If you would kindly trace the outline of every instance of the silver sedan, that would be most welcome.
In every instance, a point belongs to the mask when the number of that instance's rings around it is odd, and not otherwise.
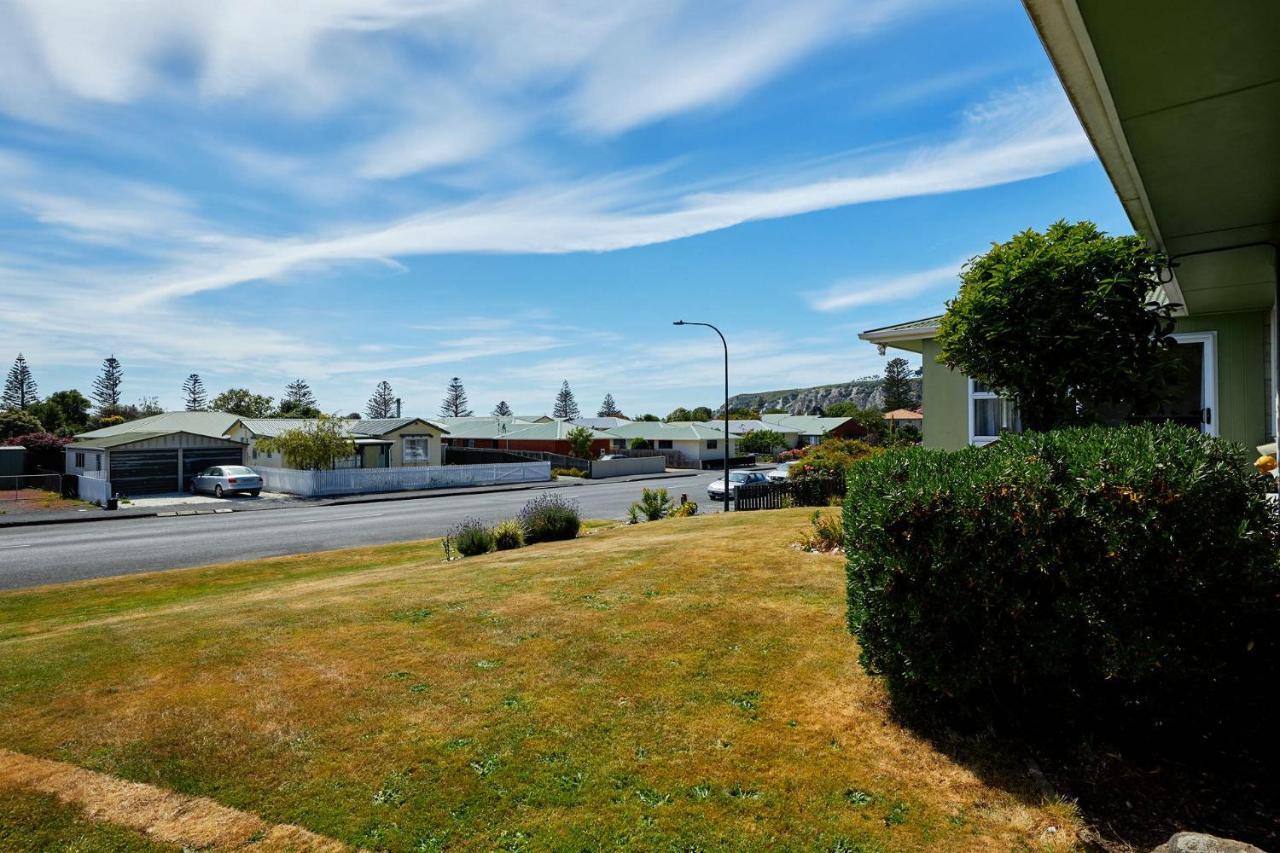
[[[206,469],[191,479],[191,491],[195,493],[210,493],[220,498],[227,494],[246,493],[252,496],[259,496],[263,485],[262,477],[250,468],[243,466],[220,466]]]

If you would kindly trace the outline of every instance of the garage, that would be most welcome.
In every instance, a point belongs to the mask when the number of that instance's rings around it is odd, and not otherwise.
[[[178,492],[186,488],[190,478],[208,467],[243,464],[245,445],[220,434],[236,419],[223,413],[192,412],[161,415],[83,434],[67,447],[67,473],[109,480],[111,493],[128,496]]]

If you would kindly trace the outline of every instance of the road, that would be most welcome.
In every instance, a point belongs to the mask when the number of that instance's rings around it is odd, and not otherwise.
[[[526,502],[543,491],[525,491],[451,496],[349,505],[305,506],[223,514],[128,519],[0,530],[0,590],[223,562],[438,537],[463,518],[474,517],[495,521],[515,515]],[[556,493],[578,501],[583,518],[623,519],[630,504],[639,499],[643,487],[665,487],[675,500],[682,493],[698,503],[701,513],[720,509],[706,499],[706,486],[717,476],[710,472],[696,477],[675,477],[634,482],[596,483],[556,488]]]

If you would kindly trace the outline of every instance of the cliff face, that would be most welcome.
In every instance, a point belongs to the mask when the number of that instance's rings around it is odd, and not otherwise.
[[[851,402],[860,408],[881,409],[884,403],[883,381],[877,378],[852,381],[848,383],[818,386],[806,388],[738,394],[730,398],[730,409],[745,408],[763,411],[767,409],[782,409],[793,415],[814,414],[819,408],[824,409],[832,404],[840,402]],[[921,389],[921,377],[914,377],[910,379],[916,399],[920,399]]]

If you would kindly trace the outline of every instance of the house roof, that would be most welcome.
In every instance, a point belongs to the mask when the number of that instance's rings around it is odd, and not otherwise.
[[[883,416],[885,420],[923,420],[924,415],[920,412],[908,409],[899,408],[886,412]]]
[[[646,440],[716,440],[724,437],[723,429],[710,427],[698,422],[658,422],[638,421],[620,425],[607,431],[607,437],[620,438],[640,438]]]
[[[376,437],[402,428],[416,422],[422,422],[442,432],[449,433],[448,429],[431,421],[419,418],[406,418],[374,419],[339,419],[346,435],[365,437]],[[301,428],[315,422],[315,419],[286,418],[237,418],[223,432],[228,432],[237,421],[257,437],[274,437],[287,430]]]
[[[129,433],[152,432],[159,434],[181,432],[215,438],[223,438],[225,433],[238,419],[238,415],[222,412],[183,412],[168,412],[86,432],[76,436],[76,440],[92,439]]]
[[[457,439],[522,440],[565,440],[569,432],[579,426],[576,422],[560,419],[541,419],[534,421],[513,418],[504,425],[497,417],[443,418],[448,427],[449,437]],[[593,439],[606,439],[611,436],[585,425],[593,433]]]
[[[797,431],[777,423],[771,423],[757,419],[729,419],[729,432],[733,435],[743,435],[750,432],[760,430],[767,430],[779,432],[797,432]],[[723,420],[715,421],[701,421],[700,425],[723,431]]]
[[[233,443],[224,436],[212,436],[205,434],[192,433],[184,430],[145,430],[143,431],[119,432],[109,435],[90,436],[86,435],[77,436],[75,440],[69,447],[77,449],[110,449],[151,439],[173,435],[190,435],[202,438],[214,438]]]
[[[848,422],[852,418],[838,417],[828,417],[804,415],[775,415],[763,414],[760,419],[768,424],[772,424],[790,429],[804,435],[822,435]]]
[[[892,346],[917,352],[922,349],[919,342],[933,337],[937,334],[942,315],[930,317],[864,331],[857,336],[862,340],[881,345]]]
[[[594,429],[609,429],[630,422],[630,419],[611,416],[605,416],[601,417],[584,417],[571,419],[573,424],[588,427]]]

